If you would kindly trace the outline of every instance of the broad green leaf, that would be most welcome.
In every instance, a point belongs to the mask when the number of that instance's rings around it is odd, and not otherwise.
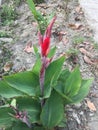
[[[25,123],[19,122],[15,122],[13,126],[12,125],[12,129],[9,130],[31,130],[33,129],[29,128],[28,127]]]
[[[59,97],[59,94],[55,91],[53,90],[50,97],[48,98],[42,110],[41,117],[41,121],[44,127],[49,128],[55,127],[56,126],[60,123],[63,118],[64,112],[63,100],[62,99],[60,95]]]
[[[56,82],[59,76],[62,69],[63,64],[65,59],[65,57],[61,56],[63,57],[61,57],[58,59],[52,62],[46,70],[45,77],[44,91],[44,96],[47,97],[51,94],[48,93],[51,92],[52,87]]]
[[[11,87],[16,89],[22,92],[31,96],[35,96],[39,95],[40,88],[39,87],[39,77],[31,71],[24,71],[26,72],[22,72],[14,74],[9,76],[5,76],[4,78],[5,80]]]
[[[66,126],[67,120],[65,114],[62,120],[59,124],[58,127],[61,127],[66,128]]]
[[[21,96],[22,96],[24,95],[25,94],[20,91],[14,88],[12,88],[8,83],[7,85],[7,81],[6,83],[3,79],[1,82],[0,80],[0,95],[3,97],[7,98],[11,98]]]
[[[39,54],[38,49],[34,44],[33,46],[34,52],[36,56],[37,59],[40,58],[40,52]]]
[[[93,79],[89,79],[87,80],[82,80],[81,88],[80,89],[77,95],[76,95],[72,97],[73,103],[76,103],[82,101],[87,95],[89,93],[90,87],[92,83]]]
[[[80,88],[81,84],[81,76],[80,71],[78,67],[76,67],[72,73],[71,73],[67,79],[65,84],[64,93],[70,96],[71,97],[77,94]]]
[[[3,128],[11,126],[12,124],[12,117],[8,114],[13,112],[12,111],[9,107],[0,107],[0,128],[1,128],[5,127]]]
[[[63,69],[65,70],[62,70],[60,75],[58,79],[58,81],[60,81],[64,84],[65,84],[67,79],[71,73],[68,69]]]
[[[48,85],[51,81],[51,83],[55,83],[57,80],[60,74],[63,64],[65,60],[65,57],[63,56],[58,59],[52,62],[46,70],[45,77],[45,85]]]
[[[9,128],[5,128],[5,130],[12,130],[12,127],[7,127]]]
[[[53,57],[55,53],[56,49],[56,47],[53,47],[50,51],[48,55],[49,58]]]
[[[54,87],[54,88],[56,91],[57,92],[61,95],[64,100],[65,101],[70,103],[71,101],[72,103],[72,100],[68,95],[64,94],[64,86],[63,82],[59,82],[61,81],[57,82],[57,83]]]
[[[66,81],[70,74],[69,70],[67,69],[64,70],[63,69],[58,79],[57,83],[54,87],[54,88],[64,99],[65,100],[69,100],[67,101],[72,102],[71,98],[69,97],[65,94],[64,93],[65,85]]]
[[[9,104],[15,108],[17,107],[16,100],[17,99],[12,99],[11,103]]]
[[[42,59],[38,58],[34,66],[33,67],[32,72],[39,76],[41,67],[41,60]]]
[[[34,130],[47,130],[43,127],[39,126],[40,127],[36,126],[38,127],[34,127]]]
[[[23,111],[23,110],[28,112],[29,117],[32,123],[33,122],[34,123],[39,121],[40,119],[41,106],[39,101],[35,99],[33,99],[30,97],[22,97],[24,98],[19,98],[15,99],[17,100],[17,103],[19,110]]]

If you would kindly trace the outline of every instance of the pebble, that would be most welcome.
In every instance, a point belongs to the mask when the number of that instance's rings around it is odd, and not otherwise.
[[[3,52],[1,51],[3,50],[0,50],[0,54],[1,56]]]
[[[80,108],[82,104],[80,103],[79,103],[75,104],[76,109],[77,108]]]
[[[76,120],[78,124],[81,124],[81,122],[77,114],[75,113],[73,113],[73,116],[75,120]]]
[[[89,113],[90,118],[91,117],[94,116],[94,113]]]
[[[0,42],[5,42],[10,43],[14,40],[11,38],[0,38]]]
[[[82,111],[78,114],[83,115],[85,113]]]

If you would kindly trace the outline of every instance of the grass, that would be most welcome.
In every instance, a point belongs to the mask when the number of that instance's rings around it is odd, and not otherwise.
[[[77,49],[73,48],[72,48],[68,50],[67,53],[69,55],[73,55],[77,56],[79,52]]]
[[[73,39],[73,43],[75,44],[79,44],[84,42],[85,38],[84,40],[84,37],[79,36],[75,36]]]
[[[0,12],[1,22],[2,25],[8,25],[12,23],[16,18],[17,17],[17,13],[13,5],[9,5],[6,3],[7,4],[3,4]]]
[[[13,32],[1,31],[0,32],[0,38],[5,37],[11,37],[12,33]]]
[[[93,42],[93,45],[96,50],[98,50],[98,43],[97,42]]]

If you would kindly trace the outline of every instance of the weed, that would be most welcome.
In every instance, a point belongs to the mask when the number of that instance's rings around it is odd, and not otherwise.
[[[78,55],[79,51],[77,49],[73,48],[72,48],[68,50],[67,53],[69,61],[70,61],[74,64],[77,64],[78,62]]]
[[[3,6],[2,4],[2,8],[0,14],[1,20],[1,24],[4,25],[8,25],[12,23],[16,18],[17,17],[17,13],[13,5],[4,4]]]
[[[3,37],[11,37],[11,33],[10,33],[6,31],[0,31],[0,38]]]
[[[93,43],[95,49],[97,49],[98,51],[98,43],[96,42]]]
[[[19,6],[21,4],[21,0],[13,0],[13,2],[15,6]]]
[[[68,50],[67,53],[69,55],[78,55],[79,51],[76,49],[72,48]]]
[[[98,50],[98,42],[95,41],[93,37],[92,36],[89,40],[92,44],[94,48]]]
[[[76,44],[78,44],[83,43],[84,39],[83,37],[79,36],[75,36],[73,39],[73,43]]]

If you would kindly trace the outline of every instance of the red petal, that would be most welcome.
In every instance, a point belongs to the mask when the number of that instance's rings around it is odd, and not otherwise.
[[[45,39],[42,45],[41,46],[42,52],[42,56],[47,56],[47,55],[49,52],[50,40],[50,38],[48,37],[46,38]]]
[[[51,31],[54,23],[56,19],[56,16],[54,16],[54,17],[48,26],[45,33],[44,37],[50,37],[51,35]]]

